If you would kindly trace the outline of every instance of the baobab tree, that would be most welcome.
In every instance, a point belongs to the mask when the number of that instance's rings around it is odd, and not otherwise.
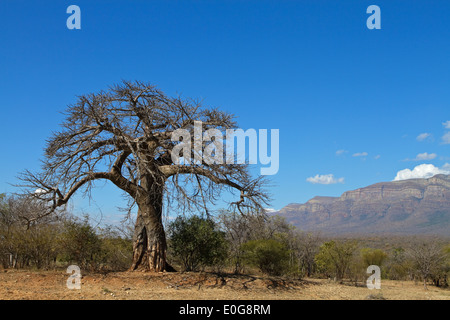
[[[141,269],[153,271],[163,271],[172,269],[166,260],[166,239],[162,218],[164,205],[174,202],[186,210],[206,210],[224,191],[236,195],[236,200],[228,203],[243,214],[261,211],[268,201],[268,195],[263,191],[264,180],[261,176],[254,178],[250,174],[248,165],[236,163],[217,163],[209,161],[173,162],[172,151],[180,141],[173,141],[172,134],[179,128],[194,133],[195,121],[201,121],[205,131],[211,128],[223,131],[238,127],[232,114],[214,108],[206,107],[194,100],[168,96],[151,84],[125,81],[104,91],[79,96],[74,104],[68,106],[62,128],[48,140],[44,155],[42,170],[36,173],[26,171],[21,174],[22,186],[28,195],[47,204],[47,209],[33,217],[28,217],[30,221],[52,214],[64,207],[75,193],[80,191],[89,195],[97,180],[109,180],[129,197],[129,205],[138,207],[134,233],[132,270]],[[208,142],[203,142],[204,149]]]

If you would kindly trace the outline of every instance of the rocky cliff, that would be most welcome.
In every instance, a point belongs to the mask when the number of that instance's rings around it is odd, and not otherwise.
[[[378,183],[367,187],[345,192],[339,197],[316,197],[303,204],[292,203],[275,213],[282,216],[302,230],[321,230],[327,233],[364,233],[415,234],[433,234],[450,235],[450,175],[437,175],[428,179],[416,179]]]

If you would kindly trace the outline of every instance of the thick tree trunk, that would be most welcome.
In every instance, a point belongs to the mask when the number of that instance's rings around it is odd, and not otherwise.
[[[135,227],[133,247],[133,260],[131,268],[133,270],[155,271],[156,272],[164,271],[167,269],[166,254],[166,238],[162,222],[161,215],[156,215],[146,208],[139,208],[138,215]]]
[[[163,192],[160,188],[151,188],[152,190],[144,200],[138,201],[138,214],[135,227],[133,242],[133,258],[131,270],[140,270],[157,272],[168,271],[174,271],[172,267],[167,263],[166,258],[167,245],[166,244],[166,236],[162,221],[162,214]]]

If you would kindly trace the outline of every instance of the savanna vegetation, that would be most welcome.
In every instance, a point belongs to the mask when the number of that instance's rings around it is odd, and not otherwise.
[[[332,237],[298,230],[281,218],[249,215],[224,211],[213,217],[191,215],[179,216],[168,223],[168,260],[177,271],[204,271],[233,274],[264,274],[268,276],[300,279],[305,278],[327,278],[334,281],[364,285],[368,276],[366,272],[368,265],[380,266],[382,279],[421,281],[425,287],[431,285],[448,288],[450,271],[450,244],[448,239],[429,237],[372,236],[356,237]],[[23,216],[34,215],[39,206],[14,196],[0,195],[0,264],[5,269],[52,269],[65,268],[71,264],[77,264],[82,270],[97,271],[124,271],[129,269],[133,256],[133,227],[131,223],[118,226],[101,226],[93,224],[89,217],[77,218],[67,213],[53,218],[49,216],[29,223]]]

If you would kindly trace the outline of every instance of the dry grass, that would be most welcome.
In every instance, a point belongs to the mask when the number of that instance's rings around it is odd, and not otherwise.
[[[217,300],[240,300],[244,299],[252,300],[364,300],[369,298],[376,299],[399,300],[450,300],[450,290],[438,288],[431,286],[426,291],[421,284],[407,281],[398,281],[382,280],[381,290],[370,290],[361,285],[340,284],[320,279],[290,280],[278,278],[271,278],[260,276],[238,276],[228,275],[222,276],[210,273],[152,273],[126,272],[103,274],[83,274],[81,290],[70,290],[65,286],[69,275],[62,271],[23,271],[10,270],[0,272],[0,299],[9,299],[81,300],[110,300],[114,299],[125,300],[157,299],[162,300]]]

